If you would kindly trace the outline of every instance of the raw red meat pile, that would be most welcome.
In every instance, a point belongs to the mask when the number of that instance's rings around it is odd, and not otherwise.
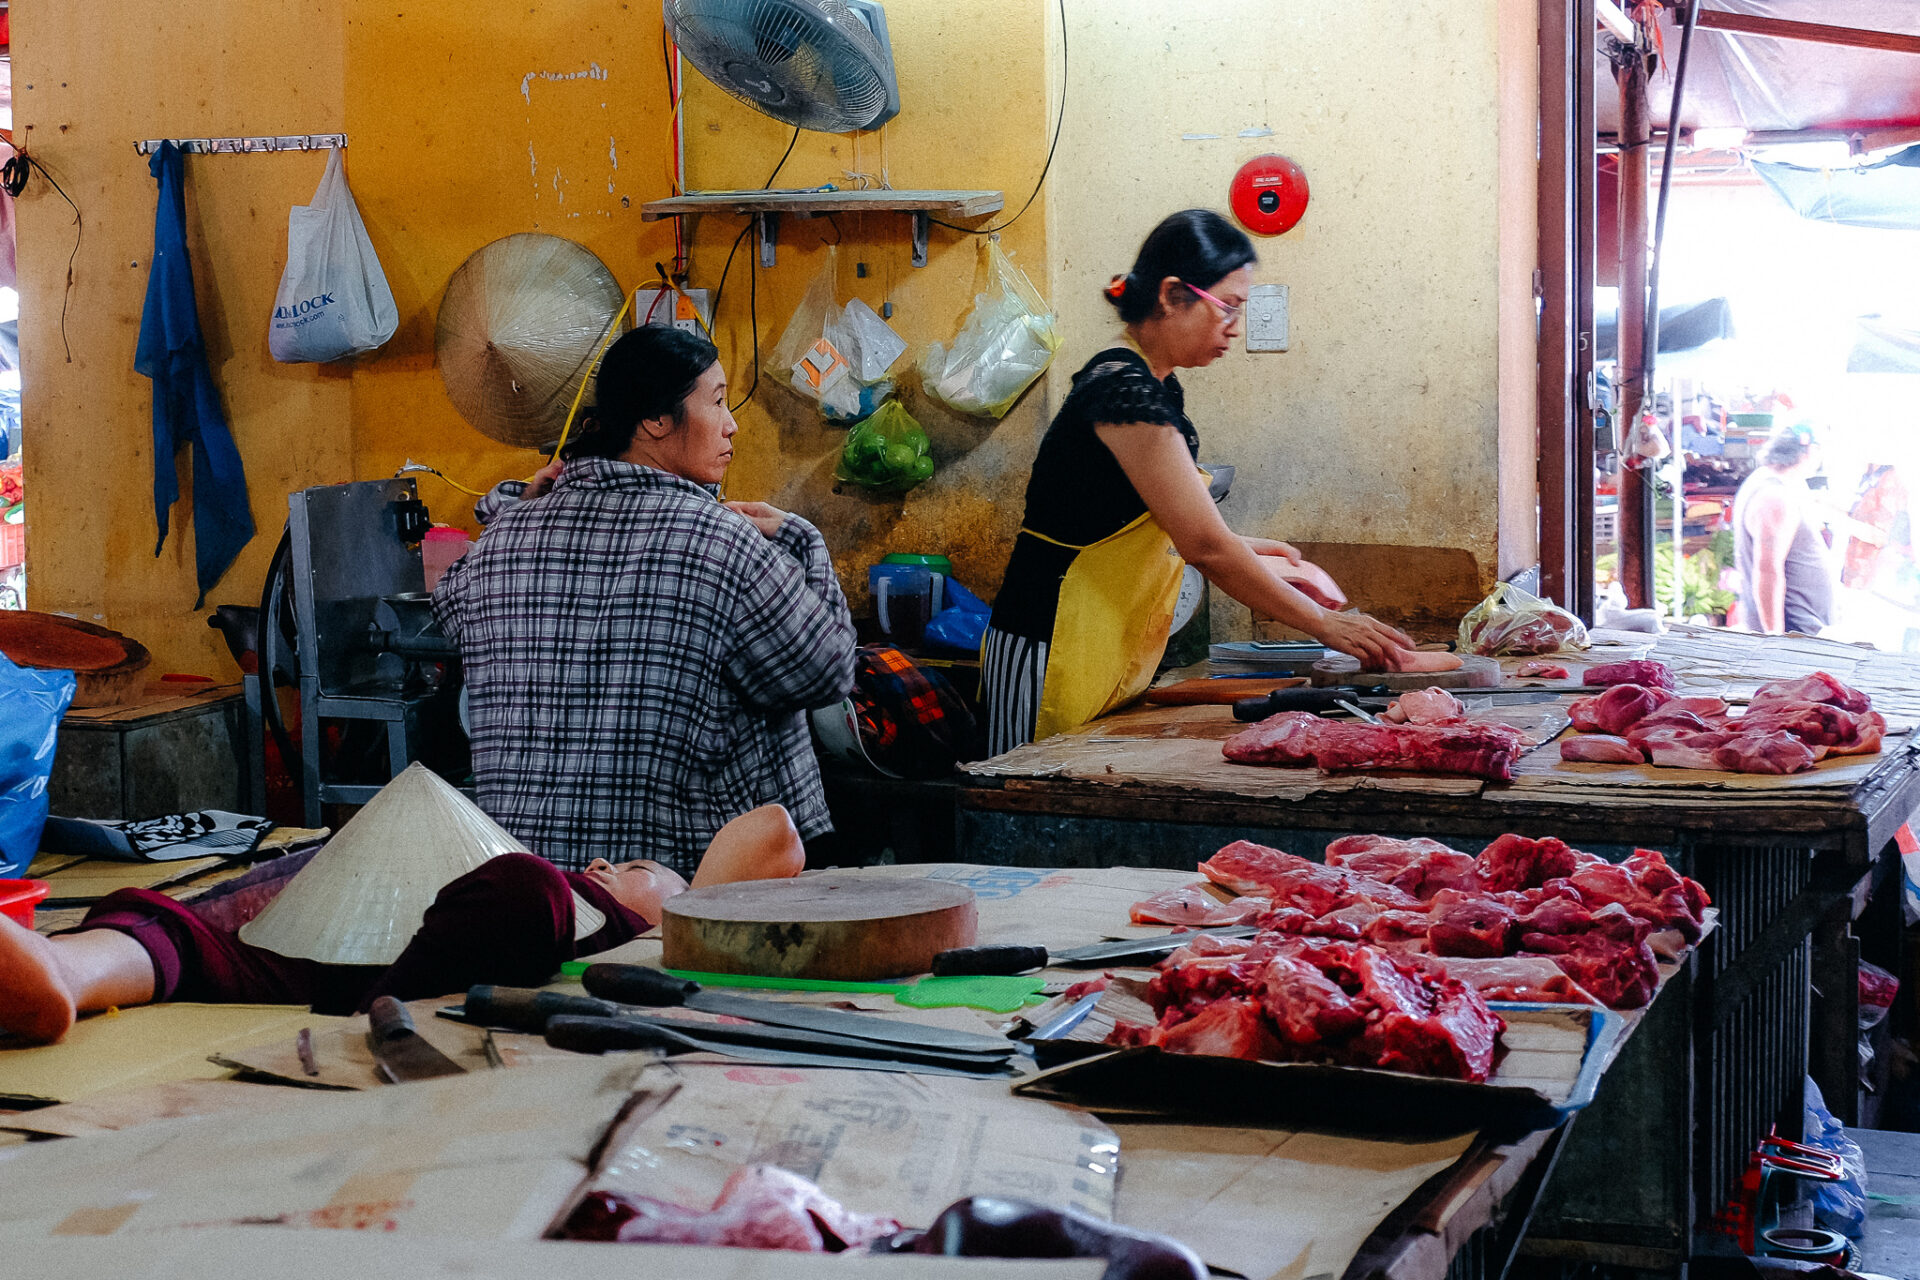
[[[1582,683],[1588,687],[1634,684],[1672,690],[1677,686],[1672,670],[1663,662],[1642,659],[1595,665],[1584,672]]]
[[[1602,693],[1576,701],[1568,711],[1574,728],[1584,733],[1562,740],[1562,759],[1581,762],[1646,763],[1669,767],[1781,774],[1803,771],[1828,755],[1874,754],[1881,749],[1886,720],[1871,709],[1868,697],[1822,672],[1800,678],[1770,682],[1755,692],[1744,715],[1732,718],[1724,701],[1709,697],[1678,697],[1665,688],[1635,683],[1616,683]]]
[[[1120,1022],[1109,1038],[1112,1043],[1156,1046],[1171,1052],[1284,1061],[1312,1061],[1381,1068],[1479,1082],[1488,1078],[1504,1023],[1474,989],[1448,976],[1440,965],[1420,955],[1395,953],[1375,946],[1266,932],[1252,939],[1197,938],[1192,946],[1172,955],[1146,990],[1159,1019],[1152,1027]]]
[[[1618,866],[1555,841],[1507,835],[1473,857],[1432,840],[1355,836],[1333,841],[1322,864],[1245,841],[1229,844],[1198,868],[1213,882],[1243,896],[1219,920],[1193,910],[1193,897],[1211,898],[1198,888],[1174,891],[1134,904],[1134,921],[1213,925],[1246,919],[1245,900],[1261,900],[1268,908],[1256,918],[1263,938],[1279,935],[1370,945],[1402,955],[1475,958],[1545,956],[1590,996],[1614,1008],[1639,1008],[1651,999],[1659,977],[1650,939],[1658,935],[1668,951],[1699,940],[1708,898],[1698,883],[1674,873],[1660,853],[1641,849]],[[1518,982],[1533,999],[1579,998],[1569,985],[1541,979],[1538,965],[1456,974],[1471,983],[1481,976],[1501,998],[1513,998]]]
[[[1506,725],[1450,720],[1431,723],[1371,724],[1325,720],[1309,712],[1281,712],[1229,738],[1223,745],[1223,756],[1236,763],[1305,766],[1314,765],[1331,772],[1391,769],[1478,777],[1496,781],[1512,780],[1514,763],[1527,745],[1522,733]]]

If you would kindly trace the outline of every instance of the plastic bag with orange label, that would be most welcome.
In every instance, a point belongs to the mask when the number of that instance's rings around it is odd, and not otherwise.
[[[836,299],[837,249],[829,245],[824,262],[782,334],[768,355],[763,373],[773,381],[820,405],[824,415],[839,424],[860,419],[870,412],[882,397],[863,393],[863,389],[878,384],[906,350],[906,342],[866,303],[856,298],[841,307]]]

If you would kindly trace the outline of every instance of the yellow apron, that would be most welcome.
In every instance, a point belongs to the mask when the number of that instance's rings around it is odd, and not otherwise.
[[[1035,741],[1078,727],[1141,696],[1151,682],[1168,641],[1184,565],[1168,536],[1148,512],[1104,540],[1078,548],[1023,528],[1034,537],[1079,552],[1063,579],[1034,734]]]

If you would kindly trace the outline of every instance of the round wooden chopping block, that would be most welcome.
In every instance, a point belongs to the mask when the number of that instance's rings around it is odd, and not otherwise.
[[[76,678],[76,693],[71,705],[74,710],[115,706],[137,701],[146,685],[151,656],[143,645],[119,633],[75,619],[29,611],[0,611],[0,650],[19,666],[72,671]]]
[[[1502,670],[1497,660],[1473,654],[1461,654],[1462,666],[1454,671],[1418,673],[1362,671],[1358,659],[1344,654],[1331,654],[1313,665],[1310,677],[1314,686],[1381,684],[1396,692],[1434,687],[1447,688],[1494,688],[1501,684]]]
[[[929,972],[933,955],[945,949],[974,945],[978,915],[972,890],[947,882],[917,879],[892,879],[827,872],[786,880],[744,882],[688,891],[669,899],[662,908],[663,963],[670,969],[848,981],[886,979]]]

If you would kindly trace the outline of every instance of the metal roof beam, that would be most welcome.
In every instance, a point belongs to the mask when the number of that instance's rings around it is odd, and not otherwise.
[[[1915,54],[1920,54],[1920,36],[1795,21],[1726,12],[1702,7],[1696,21],[1700,28],[1800,41]]]

